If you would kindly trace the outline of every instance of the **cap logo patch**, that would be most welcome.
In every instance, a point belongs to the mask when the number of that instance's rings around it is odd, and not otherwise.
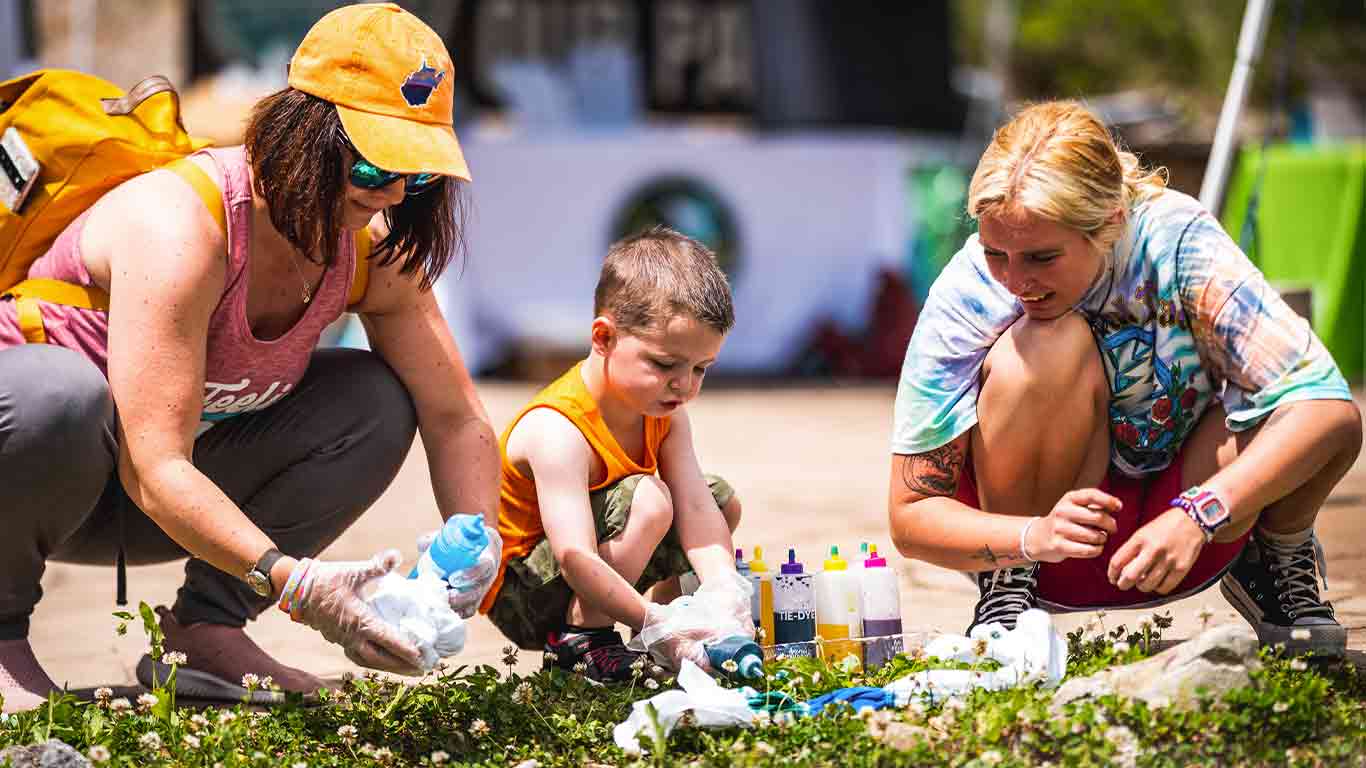
[[[447,72],[435,69],[429,66],[424,55],[422,62],[422,66],[408,75],[402,84],[400,90],[407,104],[411,107],[421,107],[427,104],[433,92],[439,85]]]

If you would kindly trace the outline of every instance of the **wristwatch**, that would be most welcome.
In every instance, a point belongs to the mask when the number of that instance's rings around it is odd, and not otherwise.
[[[1214,491],[1194,485],[1172,500],[1169,505],[1183,509],[1200,528],[1204,534],[1207,543],[1212,540],[1216,532],[1222,527],[1230,522],[1230,512],[1227,506]]]
[[[261,556],[253,567],[245,574],[244,579],[254,592],[263,597],[271,597],[274,591],[270,576],[271,570],[275,563],[285,555],[277,549],[271,547]]]

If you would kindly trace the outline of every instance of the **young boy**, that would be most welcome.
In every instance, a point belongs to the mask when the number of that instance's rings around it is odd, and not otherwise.
[[[596,287],[590,354],[528,403],[503,433],[499,529],[504,542],[500,571],[480,609],[521,649],[545,648],[544,665],[580,670],[591,679],[602,682],[630,680],[637,653],[627,650],[614,626],[617,621],[639,632],[651,607],[641,593],[654,584],[654,601],[665,603],[679,595],[678,576],[691,568],[703,583],[735,574],[731,536],[740,518],[740,504],[725,481],[701,474],[685,407],[696,395],[734,320],[729,286],[712,253],[700,243],[661,226],[611,246]],[[696,653],[684,640],[670,640],[670,647],[658,649],[675,662]]]

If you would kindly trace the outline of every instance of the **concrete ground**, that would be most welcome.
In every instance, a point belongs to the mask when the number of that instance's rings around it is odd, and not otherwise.
[[[853,552],[865,539],[892,555],[886,521],[888,447],[894,384],[811,388],[711,388],[690,408],[703,467],[729,478],[743,499],[744,517],[735,540],[748,553],[761,544],[771,565],[792,546],[810,570],[818,565],[831,543]],[[31,637],[38,657],[55,680],[73,688],[134,683],[134,665],[147,645],[137,625],[123,638],[114,633],[114,569],[53,563],[43,581],[45,596],[34,616]],[[1328,557],[1328,595],[1341,622],[1349,628],[1349,649],[1360,666],[1366,657],[1366,461],[1360,459],[1323,510],[1318,529]],[[413,559],[415,535],[440,523],[431,494],[424,454],[418,444],[390,489],[359,523],[323,554],[332,559],[363,559],[385,547],[396,547]],[[912,642],[938,630],[961,634],[971,619],[977,589],[960,574],[894,556],[900,577],[903,621]],[[285,662],[327,677],[353,668],[336,647],[272,609],[249,629],[255,640]],[[1185,638],[1201,629],[1203,611],[1213,612],[1209,624],[1242,620],[1214,589],[1168,606],[1176,621],[1166,638]],[[170,604],[182,578],[182,563],[129,568],[129,594],[135,611],[137,601]],[[499,430],[535,392],[529,383],[484,382],[480,391]],[[505,639],[484,618],[475,619],[467,647],[456,663],[498,665]],[[1147,613],[1109,612],[1104,623],[1134,626]],[[1059,629],[1068,630],[1088,621],[1092,613],[1057,617]],[[539,664],[539,654],[523,654],[518,666],[527,671]]]

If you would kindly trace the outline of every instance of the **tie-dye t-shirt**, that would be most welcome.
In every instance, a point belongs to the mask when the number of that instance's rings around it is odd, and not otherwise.
[[[1305,322],[1283,301],[1198,200],[1168,189],[1136,204],[1108,265],[1076,308],[1090,324],[1110,380],[1111,464],[1134,478],[1166,468],[1215,397],[1222,403],[1230,431],[1249,429],[1280,405],[1310,399],[1351,399],[1348,386],[1325,347]],[[974,234],[945,268],[932,287],[908,348],[896,398],[892,445],[893,454],[917,454],[940,447],[975,425],[981,366],[991,346],[1024,313],[1020,302],[990,276],[982,247]]]

